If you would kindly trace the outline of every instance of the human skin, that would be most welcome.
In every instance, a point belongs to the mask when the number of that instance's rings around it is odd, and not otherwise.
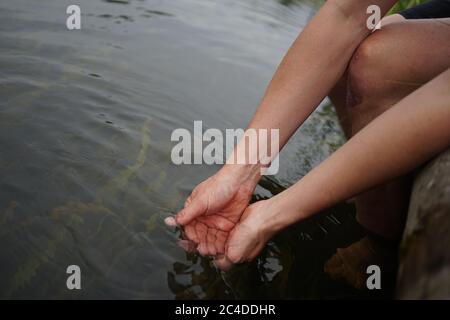
[[[438,19],[414,19],[408,20],[397,14],[383,18],[381,30],[376,31],[363,41],[353,55],[346,72],[336,85],[329,95],[337,112],[340,123],[347,137],[350,138],[374,119],[414,91],[440,74],[450,66],[450,18]],[[373,234],[377,234],[393,243],[400,240],[408,211],[410,192],[412,187],[413,175],[409,173],[384,183],[354,197],[354,201],[356,209],[356,221]]]
[[[449,69],[407,97],[378,117],[353,137],[330,157],[290,188],[268,200],[257,202],[246,209],[238,225],[231,231],[226,248],[226,255],[218,259],[217,263],[223,270],[233,264],[251,260],[257,255],[270,237],[286,227],[310,216],[330,206],[386,181],[411,171],[450,145],[450,69]]]
[[[197,187],[187,202],[185,208],[176,216],[176,222],[185,227],[186,237],[198,244],[198,251],[204,255],[210,255],[218,257],[216,261],[220,267],[227,268],[231,262],[241,262],[254,258],[273,234],[288,224],[300,220],[303,216],[284,215],[285,209],[294,208],[300,194],[306,190],[313,190],[314,183],[306,184],[305,190],[300,189],[291,196],[292,192],[284,192],[271,200],[258,203],[248,207],[237,226],[241,212],[247,206],[250,194],[259,178],[258,165],[235,165],[227,164],[216,175]],[[353,1],[342,2],[338,5],[330,0],[331,7],[324,7],[296,41],[283,61],[274,77],[258,110],[248,128],[277,128],[277,123],[282,123],[280,131],[280,144],[283,145],[290,136],[292,128],[300,125],[310,112],[305,106],[311,106],[319,91],[327,91],[327,77],[332,87],[335,75],[338,79],[342,74],[340,64],[344,60],[344,70],[349,61],[345,56],[347,48],[352,45],[356,47],[361,40],[352,42],[346,37],[336,40],[336,50],[340,50],[341,56],[327,57],[327,59],[334,59],[334,65],[328,65],[322,70],[322,64],[315,65],[314,50],[308,50],[315,42],[326,37],[320,34],[323,26],[315,33],[311,31],[317,21],[324,23],[331,20],[330,15],[339,16],[342,20],[342,15],[348,19],[344,25],[352,26],[348,32],[353,34],[357,40],[368,29],[364,27],[357,27],[357,22],[362,23],[362,19],[357,19],[349,13],[357,7],[348,5]],[[311,79],[319,81],[307,91],[293,90],[294,85],[306,87]],[[327,179],[349,179],[338,172],[325,172]],[[277,212],[287,220],[278,221],[274,216],[263,214],[269,210],[273,212]],[[271,99],[275,101],[278,94],[278,103],[283,109],[271,107]],[[328,206],[325,198],[319,198],[318,205]],[[318,199],[312,195],[305,203],[312,203]],[[309,57],[309,64],[299,65]],[[350,191],[358,186],[349,185]],[[347,193],[345,199],[355,194]],[[354,49],[349,52],[351,58]],[[311,68],[315,71],[308,74]],[[318,211],[310,211],[309,215]],[[175,221],[167,221],[173,225]],[[241,143],[236,149],[242,148]],[[384,177],[381,171],[379,177]],[[362,178],[359,183],[365,183]],[[314,191],[320,193],[322,189]],[[298,116],[293,118],[292,113]],[[373,167],[371,172],[376,172]],[[242,190],[241,185],[246,185]],[[324,176],[318,173],[318,177]],[[346,47],[342,46],[345,41]],[[293,187],[289,189],[298,190]],[[386,164],[383,160],[381,164]]]
[[[376,4],[380,6],[382,15],[386,13],[396,1],[392,0],[328,0],[295,41],[282,61],[269,85],[261,102],[248,127],[250,129],[279,129],[279,145],[281,149],[289,138],[321,102],[343,74],[354,51],[361,42],[370,32],[366,26],[366,10],[369,5]],[[166,219],[167,224],[184,226],[187,238],[198,244],[198,248],[205,255],[221,254],[226,240],[222,232],[229,232],[243,212],[250,199],[249,189],[253,192],[260,177],[260,163],[243,165],[233,164],[242,150],[248,148],[249,152],[258,154],[258,145],[248,146],[241,142],[236,147],[224,167],[212,178],[195,188],[182,210],[173,218]],[[246,185],[244,195],[239,195],[242,183]],[[223,222],[225,217],[230,224],[221,225],[216,218]],[[213,239],[217,242],[214,246],[210,246],[208,239]],[[231,204],[239,198],[239,205]],[[212,181],[221,181],[220,185]],[[327,50],[323,50],[326,44]]]
[[[258,171],[244,171],[238,174],[234,167],[224,167],[220,172],[204,181],[196,187],[186,201],[183,210],[176,217],[176,221],[172,218],[167,218],[165,222],[169,225],[184,225],[184,231],[187,238],[196,244],[196,249],[200,254],[213,256],[220,255],[225,253],[225,246],[229,233],[235,226],[241,217],[242,213],[247,207],[260,176]]]

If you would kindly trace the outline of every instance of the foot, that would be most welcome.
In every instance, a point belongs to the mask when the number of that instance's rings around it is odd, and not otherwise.
[[[351,286],[358,289],[362,289],[366,288],[366,282],[368,275],[366,272],[368,266],[372,265],[376,265],[380,267],[382,274],[382,279],[385,279],[384,275],[390,276],[395,275],[397,255],[397,245],[381,239],[370,236],[367,236],[347,247],[343,249],[339,248],[336,254],[331,257],[324,265],[324,271],[334,280],[342,280]]]

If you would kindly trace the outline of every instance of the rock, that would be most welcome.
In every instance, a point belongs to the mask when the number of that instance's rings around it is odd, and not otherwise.
[[[398,299],[450,299],[450,148],[425,166],[416,177],[413,188],[407,221],[400,250],[398,275],[396,295]]]

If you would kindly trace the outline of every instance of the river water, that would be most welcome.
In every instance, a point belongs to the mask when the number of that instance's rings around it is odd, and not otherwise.
[[[171,132],[177,128],[193,129],[193,120],[202,120],[204,128],[244,128],[258,103],[271,76],[287,48],[317,9],[318,2],[262,0],[80,0],[82,29],[69,31],[66,26],[68,0],[16,0],[0,2],[0,298],[100,299],[217,298],[338,298],[363,296],[340,283],[332,281],[322,272],[323,264],[337,248],[347,245],[361,235],[354,221],[352,207],[344,204],[282,233],[271,241],[256,262],[239,266],[225,274],[212,267],[209,260],[184,252],[177,244],[180,234],[163,226],[163,219],[178,210],[194,186],[217,170],[215,166],[176,166],[171,163]],[[263,180],[255,194],[255,199],[271,196],[297,180],[344,142],[332,107],[325,101],[293,138],[281,155],[280,172],[276,177]],[[81,268],[82,290],[68,290],[66,267],[77,264]]]

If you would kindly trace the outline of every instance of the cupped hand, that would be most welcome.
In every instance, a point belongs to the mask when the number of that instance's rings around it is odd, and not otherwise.
[[[255,175],[249,176],[237,175],[224,171],[219,171],[217,174],[207,179],[196,187],[186,201],[183,209],[173,218],[166,219],[167,225],[178,225],[183,227],[185,236],[197,246],[197,250],[201,255],[208,256],[219,256],[225,254],[225,246],[230,232],[235,226],[240,219],[242,214],[248,205],[257,182],[258,177]]]
[[[255,203],[247,207],[240,220],[230,232],[226,246],[225,255],[215,259],[215,263],[220,269],[225,270],[229,269],[232,265],[250,261],[257,257],[265,245],[275,232],[271,227],[271,223],[268,219],[270,210],[269,200],[263,200]]]

